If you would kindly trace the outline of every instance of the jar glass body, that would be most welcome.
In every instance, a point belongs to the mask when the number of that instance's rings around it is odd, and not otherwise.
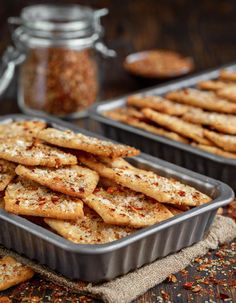
[[[73,115],[77,116],[82,114],[85,110],[95,102],[97,97],[99,84],[98,69],[95,50],[91,47],[77,49],[73,49],[66,47],[57,47],[52,46],[48,47],[31,47],[27,49],[25,61],[20,65],[19,76],[18,96],[19,104],[23,111],[32,113],[40,111],[62,117]]]

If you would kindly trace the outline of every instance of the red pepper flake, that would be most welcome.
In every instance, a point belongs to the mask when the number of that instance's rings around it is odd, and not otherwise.
[[[59,197],[57,196],[53,196],[51,199],[53,203],[57,203],[59,201]]]
[[[185,289],[190,290],[191,290],[194,283],[192,282],[186,282],[183,286]]]
[[[113,187],[108,187],[106,191],[108,192],[106,193],[113,194],[115,192],[115,188]]]
[[[230,283],[231,286],[236,287],[236,280],[232,280]]]
[[[161,290],[161,294],[164,300],[169,300],[170,297],[168,293],[167,293],[163,290]]]
[[[79,189],[79,193],[80,192],[84,193],[85,192],[84,188],[80,187]]]
[[[182,197],[186,195],[187,194],[183,191],[179,191],[178,193],[180,197],[181,196]]]
[[[231,298],[226,294],[222,293],[221,293],[219,294],[219,298],[223,300]]]
[[[225,255],[222,251],[217,251],[215,254],[216,256],[220,258],[224,258],[224,254]]]

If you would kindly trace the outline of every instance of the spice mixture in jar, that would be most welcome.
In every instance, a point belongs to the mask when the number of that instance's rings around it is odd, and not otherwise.
[[[20,68],[20,78],[21,96],[24,100],[25,105],[30,108],[42,111],[59,116],[81,111],[89,107],[96,100],[98,88],[97,66],[94,57],[93,50],[90,49],[76,50],[64,48],[55,48],[41,48],[31,49],[25,61]]]
[[[19,17],[10,17],[7,21],[11,24],[13,45],[8,47],[4,54],[4,72],[0,91],[5,90],[14,74],[15,68],[19,64],[18,105],[23,112],[32,115],[50,114],[58,116],[62,118],[78,118],[83,117],[85,111],[97,98],[99,87],[99,75],[98,60],[97,52],[101,53],[105,57],[115,57],[115,52],[107,48],[102,41],[104,30],[100,18],[108,13],[107,9],[103,9],[95,10],[91,8],[75,4],[63,5],[40,5],[33,5],[23,8]]]

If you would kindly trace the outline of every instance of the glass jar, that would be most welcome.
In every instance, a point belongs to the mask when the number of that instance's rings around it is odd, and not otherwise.
[[[12,39],[14,43],[14,47],[9,47],[3,57],[3,68],[2,85],[0,85],[0,93],[5,89],[14,73],[14,69],[16,65],[20,65],[19,70],[18,93],[18,103],[22,111],[29,114],[41,114],[42,112],[66,118],[81,117],[87,108],[96,101],[99,88],[99,76],[97,62],[97,51],[108,57],[115,57],[115,52],[108,49],[101,41],[103,34],[103,28],[100,22],[100,18],[108,13],[107,9],[96,10],[78,5],[67,5],[63,6],[47,5],[33,5],[23,9],[19,18],[9,18],[9,22],[13,28],[12,33]]]

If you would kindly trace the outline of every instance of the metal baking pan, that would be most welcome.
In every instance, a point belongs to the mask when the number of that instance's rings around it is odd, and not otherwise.
[[[177,166],[156,158],[143,154],[130,160],[137,167],[154,171],[163,176],[175,178],[193,186],[212,197],[213,201],[207,204],[194,208],[191,210],[162,222],[149,227],[141,229],[125,238],[107,244],[95,245],[75,244],[48,230],[31,222],[24,218],[0,210],[0,243],[9,249],[16,251],[16,252],[47,266],[56,271],[72,279],[78,279],[91,282],[98,282],[112,279],[169,254],[173,253],[198,241],[200,241],[208,230],[212,222],[218,208],[231,202],[234,197],[234,193],[228,185]],[[94,136],[94,134],[67,123],[61,121],[44,119],[40,120],[45,120],[49,126],[60,128],[68,128],[74,131]],[[31,117],[20,115],[13,115],[0,118],[0,123],[13,120],[32,119]]]
[[[140,149],[144,152],[158,157],[165,160],[209,176],[220,180],[230,185],[236,191],[236,176],[235,172],[236,166],[236,159],[231,159],[215,155],[186,144],[169,139],[125,124],[108,118],[103,116],[102,112],[125,106],[127,95],[126,96],[100,103],[95,104],[93,108],[90,111],[90,117],[100,123],[103,134],[107,137],[136,147]],[[225,68],[229,70],[236,71],[236,63],[232,64],[226,65],[219,68],[202,73],[195,76],[188,77],[178,81],[170,82],[169,84],[155,87],[150,89],[138,92],[144,95],[162,95],[174,90],[190,87],[194,87],[198,82],[216,78],[219,74],[220,69]]]

